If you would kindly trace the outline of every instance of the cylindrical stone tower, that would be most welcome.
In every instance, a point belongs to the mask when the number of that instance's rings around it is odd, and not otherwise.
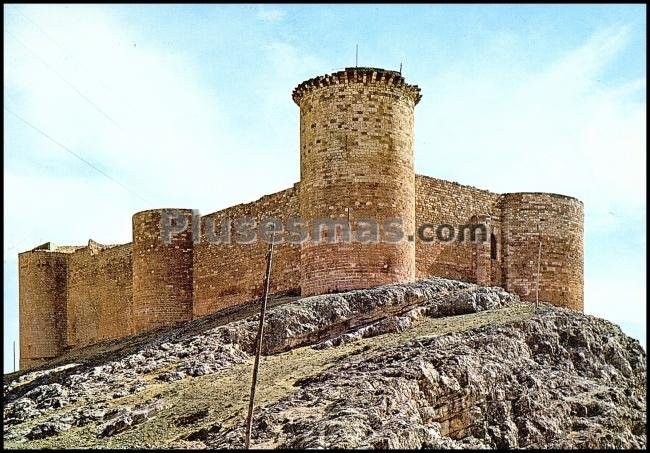
[[[66,320],[67,316],[66,299],[67,257],[65,253],[59,253],[46,249],[26,252],[19,254],[19,309],[20,331],[20,369],[37,366],[61,354],[66,346]]]
[[[310,239],[301,244],[301,290],[303,295],[309,295],[375,286],[388,283],[413,280],[415,273],[415,184],[413,146],[414,108],[421,98],[418,86],[406,84],[400,73],[376,68],[348,68],[343,71],[310,79],[300,84],[293,92],[293,99],[300,108],[300,213],[302,220],[309,223]],[[373,221],[379,228],[378,240],[361,242],[356,239],[361,228],[371,232],[375,229],[360,222]],[[313,235],[315,225],[328,220],[340,224],[331,229],[326,238]],[[392,221],[401,222],[400,232],[404,238],[397,243],[392,235],[390,242],[385,239],[397,223],[385,224]],[[347,226],[351,229],[350,241],[341,231]],[[333,234],[338,227],[339,235]]]
[[[133,289],[133,311],[135,332],[140,332],[192,319],[193,271],[192,209],[157,209],[140,212],[133,215]]]
[[[547,193],[512,193],[503,195],[501,200],[503,253],[502,260],[504,286],[506,290],[517,293],[523,301],[535,301],[539,250],[539,243],[541,240],[541,250],[539,288],[539,300],[580,311],[584,310],[583,291],[584,259],[583,244],[584,214],[582,202],[572,197]]]

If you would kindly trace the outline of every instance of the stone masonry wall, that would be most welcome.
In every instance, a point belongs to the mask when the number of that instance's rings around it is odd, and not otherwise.
[[[490,252],[489,244],[476,244],[469,240],[469,229],[465,240],[458,240],[461,226],[479,222],[474,216],[490,217],[490,230],[498,232],[500,220],[499,194],[456,183],[420,175],[416,175],[416,223],[419,227],[425,224],[431,224],[433,228],[427,228],[424,232],[425,237],[432,237],[433,241],[429,242],[416,238],[416,268],[418,277],[437,276],[477,283],[477,252],[485,259],[485,251]],[[482,278],[484,284],[500,285],[500,263],[498,253],[496,259],[487,258],[487,263],[480,272],[486,272],[489,277]],[[456,234],[455,239],[449,242],[437,240],[433,229],[444,224],[452,226]],[[484,268],[490,266],[489,270]]]
[[[90,344],[103,340],[123,337],[133,333],[132,294],[132,243],[104,249],[82,248],[68,256],[67,309],[67,346],[76,347]]]
[[[43,362],[60,354],[65,346],[66,318],[66,285],[67,271],[66,254],[43,250],[19,253],[19,306],[20,332],[20,369],[38,365]]]
[[[222,222],[233,221],[247,217],[260,221],[270,217],[276,217],[284,223],[290,218],[298,216],[298,183],[291,188],[266,196],[254,202],[239,205],[207,215],[202,217],[202,241],[195,245],[193,265],[194,271],[194,297],[193,316],[198,317],[213,313],[221,309],[251,301],[261,296],[268,244],[265,240],[249,244],[235,243],[237,228],[231,227],[232,243],[209,243],[205,236],[214,229],[208,225],[214,224],[215,233],[220,235]],[[275,244],[273,259],[270,288],[270,293],[288,292],[299,293],[300,263],[299,245],[287,243]],[[276,239],[287,239],[284,232],[277,231]]]
[[[267,242],[261,241],[251,244],[211,244],[204,241],[193,245],[190,228],[168,245],[162,244],[160,236],[160,210],[134,215],[134,243],[106,248],[80,247],[67,254],[41,249],[20,254],[20,332],[21,368],[37,365],[60,354],[66,347],[77,347],[207,315],[232,306],[247,303],[261,296]],[[484,223],[495,237],[483,242],[426,242],[418,239],[416,243],[417,277],[438,276],[503,287],[518,294],[525,300],[534,300],[538,243],[537,224],[541,224],[542,246],[540,300],[579,310],[583,310],[583,204],[573,198],[551,194],[498,194],[455,183],[416,175],[416,224],[450,225],[457,229],[463,225]],[[218,233],[223,219],[276,217],[284,222],[298,215],[301,184],[296,183],[292,188],[202,217],[202,228],[205,235],[208,220],[214,220]],[[270,293],[300,293],[301,254],[299,245],[282,243],[275,246]],[[362,266],[374,266],[374,254],[356,254],[348,244],[330,244],[326,253],[334,267],[338,260],[353,259]],[[278,232],[278,239],[286,238],[286,232]],[[181,210],[187,217],[191,218],[191,210]]]
[[[414,108],[420,98],[419,88],[406,84],[399,73],[369,68],[349,68],[344,71],[302,82],[294,91],[293,98],[300,108],[300,166],[301,180],[300,215],[313,228],[315,219],[336,219],[348,224],[355,235],[358,220],[374,220],[383,229],[384,221],[400,219],[406,236],[415,234],[415,183],[413,149]],[[415,276],[415,244],[405,238],[399,243],[325,243],[313,237],[301,246],[301,288],[303,296],[412,280]],[[337,241],[341,237],[329,231],[328,238]]]

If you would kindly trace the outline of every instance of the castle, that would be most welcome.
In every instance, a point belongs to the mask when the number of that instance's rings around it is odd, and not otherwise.
[[[539,300],[583,311],[583,203],[572,197],[547,193],[496,193],[415,174],[413,148],[414,110],[421,98],[419,87],[407,84],[399,71],[356,67],[304,81],[293,90],[293,99],[300,109],[300,181],[286,190],[200,217],[200,225],[243,217],[262,218],[341,219],[355,231],[358,219],[400,219],[405,237],[399,242],[345,242],[308,240],[298,244],[286,242],[275,246],[270,286],[270,293],[312,295],[437,276],[506,288],[528,301],[535,300],[540,242],[542,251],[539,266]],[[53,247],[48,243],[19,255],[20,368],[36,366],[71,349],[201,317],[229,307],[252,302],[261,296],[267,242],[223,243],[196,240],[189,228],[167,241],[161,240],[163,209],[135,213],[132,218],[132,243],[105,246],[90,240],[86,246]],[[437,226],[451,227],[469,224],[483,226],[487,235],[480,241],[440,241],[432,233]],[[191,209],[175,210],[189,219],[194,216]]]

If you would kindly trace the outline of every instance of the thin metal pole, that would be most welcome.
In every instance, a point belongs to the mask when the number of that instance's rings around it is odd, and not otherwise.
[[[351,224],[350,213],[350,208],[346,206],[347,216],[348,230],[348,234],[351,236],[353,233]],[[342,240],[344,240],[344,237],[342,237]],[[343,233],[341,234],[344,236],[345,236]],[[355,233],[356,235],[356,232]]]
[[[539,242],[538,251],[538,262],[536,280],[536,297],[535,308],[537,309],[539,305],[539,282],[540,278],[541,258],[541,235],[540,230],[538,224],[538,244]]]
[[[358,44],[356,44],[355,55],[355,67],[358,67]]]
[[[260,319],[257,336],[256,347],[256,355],[254,364],[247,420],[247,427],[245,444],[245,448],[249,450],[252,428],[252,420],[256,387],[260,359],[262,348],[262,341],[265,315],[267,304],[268,294],[270,283],[270,276],[272,264],[273,246],[275,231],[274,225],[267,254],[266,269],[260,315]]]

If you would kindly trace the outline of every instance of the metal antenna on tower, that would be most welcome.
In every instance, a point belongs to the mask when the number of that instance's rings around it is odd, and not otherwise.
[[[400,62],[400,67],[399,72],[401,76],[402,70],[402,62]]]

